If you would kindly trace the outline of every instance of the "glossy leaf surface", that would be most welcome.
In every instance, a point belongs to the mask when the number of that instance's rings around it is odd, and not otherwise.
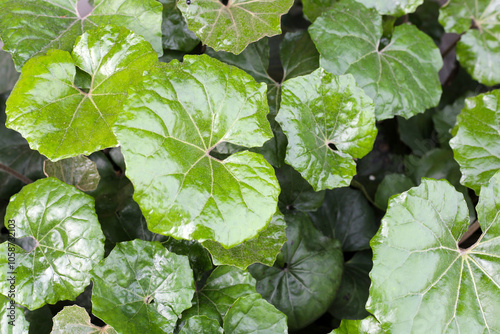
[[[93,161],[84,156],[77,156],[77,157],[61,160],[57,162],[52,162],[49,160],[44,161],[44,172],[49,177],[54,177],[70,185],[73,185],[77,188],[83,191],[91,191],[97,188],[100,178],[96,165]]]
[[[24,1],[12,0],[1,0],[0,5],[0,35],[4,43],[4,50],[10,52],[18,69],[24,66],[28,59],[38,54],[42,54],[51,49],[71,50],[78,36],[89,30],[102,25],[111,24],[125,27],[142,36],[150,43],[158,54],[162,54],[161,32],[162,8],[158,2],[153,0],[129,0],[125,3],[121,0],[93,0],[94,8],[89,15],[82,18],[77,8],[78,0],[28,0]]]
[[[22,309],[15,306],[14,302],[10,300],[6,297],[0,295],[0,329],[1,333],[10,334],[24,334],[28,333],[29,329],[29,323],[26,319],[24,313]]]
[[[361,320],[348,320],[346,319],[342,321],[341,326],[330,333],[332,334],[382,334],[386,333],[381,327],[379,322],[372,316],[366,318]]]
[[[94,284],[92,296],[93,314],[100,318],[121,333],[135,333],[139,332],[156,333],[173,332],[178,316],[191,305],[190,301],[194,292],[193,272],[190,267],[187,257],[172,253],[167,250],[158,242],[149,242],[141,240],[118,243],[108,257],[93,270],[93,278]]]
[[[53,161],[82,154],[89,154],[100,149],[118,145],[111,128],[121,110],[121,106],[125,98],[129,84],[140,78],[144,69],[156,62],[157,56],[147,41],[124,28],[107,26],[84,34],[78,39],[72,54],[59,50],[50,50],[46,55],[33,58],[24,66],[22,75],[7,102],[7,126],[21,133],[28,141],[31,147],[39,151]],[[77,76],[76,66],[92,77],[87,93],[75,85]]]
[[[395,173],[386,175],[378,187],[376,192],[374,201],[379,208],[385,210],[387,209],[388,202],[390,197],[408,190],[412,187],[416,185],[414,181],[409,176],[402,174],[398,174]]]
[[[302,177],[308,181],[316,191],[337,187],[348,186],[356,171],[355,163],[352,158],[361,158],[371,150],[376,136],[375,118],[372,100],[359,88],[351,75],[337,76],[331,74],[320,68],[309,75],[287,80],[283,85],[281,107],[276,119],[280,124],[288,139],[287,153],[285,161],[301,173]]]
[[[431,38],[419,31],[416,27],[405,24],[395,27],[390,41],[386,46],[382,46],[382,17],[372,9],[368,9],[361,4],[353,3],[339,3],[315,21],[309,29],[312,38],[321,56],[320,63],[322,67],[334,74],[352,73],[357,82],[374,101],[377,120],[387,119],[398,115],[408,118],[438,104],[442,92],[438,76],[438,72],[443,64],[440,53]]]
[[[54,322],[51,334],[66,334],[70,333],[85,334],[116,334],[117,332],[113,328],[108,325],[101,327],[96,326],[90,322],[90,317],[85,309],[76,305],[64,307],[61,311],[57,313],[53,320]]]
[[[421,5],[425,0],[401,0],[397,1],[389,0],[354,0],[363,4],[369,8],[375,8],[379,14],[384,15],[390,15],[398,17],[415,11],[417,7]]]
[[[164,49],[178,50],[188,52],[192,50],[199,42],[199,40],[193,32],[188,29],[187,24],[180,11],[177,7],[177,0],[160,0],[163,6],[162,35],[162,44]]]
[[[227,142],[248,147],[260,146],[273,135],[265,116],[268,111],[264,84],[257,84],[247,73],[204,55],[200,56],[186,56],[182,65],[175,61],[167,65],[151,70],[143,82],[133,87],[125,108],[115,128],[127,166],[127,175],[135,186],[134,198],[139,204],[152,232],[185,239],[214,240],[229,248],[253,237],[268,224],[276,209],[279,187],[272,168],[261,155],[245,151],[234,154],[222,161],[210,156],[211,150],[220,143]]]
[[[220,0],[206,0],[202,1],[194,0],[189,3],[182,1],[178,2],[178,7],[187,21],[189,29],[195,33],[203,42],[217,51],[226,51],[238,54],[242,52],[247,45],[260,39],[265,36],[273,36],[281,33],[280,24],[280,19],[281,15],[285,14],[293,4],[293,0],[229,0],[225,6]]]
[[[16,258],[14,267],[16,272],[16,302],[32,310],[40,307],[47,303],[53,304],[60,300],[74,300],[90,282],[90,270],[102,259],[104,252],[104,238],[95,214],[94,201],[91,197],[54,178],[48,178],[39,180],[26,186],[10,200],[5,219],[5,226],[8,227],[9,221],[15,221],[15,232],[17,238],[27,237],[31,240],[29,253],[15,245]],[[6,278],[13,269],[5,257],[2,264],[0,289],[5,296],[9,290]],[[14,245],[5,242],[2,249],[7,255],[7,249]]]
[[[223,330],[218,321],[208,317],[204,316],[193,316],[188,318],[186,322],[182,327],[178,333],[179,334],[197,334],[201,333],[212,334],[223,334]]]
[[[482,187],[480,201],[477,206],[478,218],[484,233],[474,245],[467,249],[460,248],[458,244],[469,225],[469,214],[462,194],[458,192],[445,180],[423,179],[421,185],[391,199],[388,210],[382,222],[381,228],[371,242],[374,255],[374,267],[370,274],[372,281],[367,308],[381,323],[383,329],[389,332],[421,332],[434,333],[483,332],[489,329],[500,328],[500,320],[496,315],[500,309],[499,268],[500,248],[499,244],[500,224],[497,213],[500,206],[500,174],[495,174],[487,187]]]

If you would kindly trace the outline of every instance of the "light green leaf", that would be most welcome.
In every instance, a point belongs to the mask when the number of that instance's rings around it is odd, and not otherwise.
[[[7,127],[18,131],[27,139],[33,149],[36,149],[53,161],[82,154],[89,154],[100,149],[118,145],[111,128],[121,110],[121,106],[125,98],[128,87],[132,82],[139,80],[144,69],[156,62],[157,56],[147,41],[124,28],[106,26],[86,33],[78,39],[72,54],[59,50],[50,50],[47,55],[33,58],[24,66],[22,75],[7,102]],[[90,89],[87,93],[75,85],[76,67],[84,71],[85,76],[91,76]]]
[[[109,256],[93,269],[93,278],[94,284],[92,296],[93,314],[112,326],[120,333],[157,333],[172,332],[180,313],[191,306],[191,299],[195,291],[193,276],[187,257],[172,253],[167,250],[158,242],[149,242],[141,240],[136,240],[127,242],[118,243]]]
[[[44,173],[49,177],[54,177],[70,185],[73,185],[77,188],[83,191],[91,191],[97,188],[100,178],[95,162],[84,156],[82,155],[76,157],[53,162],[49,160],[44,160]]]
[[[500,1],[496,0],[465,0],[461,1],[448,1],[440,11],[439,21],[444,27],[446,32],[451,32],[460,34],[464,33],[457,45],[456,51],[458,60],[461,64],[473,78],[482,83],[489,86],[500,83],[500,68],[494,64],[499,61],[498,55],[500,51]]]
[[[356,173],[356,166],[353,158],[360,158],[367,154],[372,148],[377,132],[375,121],[373,102],[357,85],[352,75],[338,76],[330,74],[321,68],[308,75],[288,80],[283,85],[281,107],[276,119],[281,126],[288,139],[287,153],[285,161],[301,174],[312,186],[315,191],[338,187],[348,186],[352,178]]]
[[[226,51],[238,54],[242,52],[247,45],[260,39],[265,36],[273,36],[281,33],[280,24],[280,17],[288,11],[293,4],[293,0],[229,0],[225,6],[220,0],[191,0],[189,4],[184,1],[179,1],[178,6],[183,15],[186,19],[190,30],[194,32],[203,42],[217,51]]]
[[[127,174],[135,188],[134,199],[139,203],[151,231],[183,239],[214,240],[226,247],[231,247],[253,237],[268,224],[276,209],[279,192],[279,187],[272,168],[261,155],[245,151],[234,154],[222,161],[210,156],[211,150],[224,141],[247,147],[260,146],[273,135],[265,116],[268,111],[264,84],[257,84],[254,79],[241,70],[224,64],[203,54],[202,56],[186,56],[182,64],[175,61],[151,70],[143,82],[132,87],[125,109],[115,127],[127,166]]]
[[[70,52],[77,37],[88,30],[102,25],[111,24],[128,28],[138,35],[143,36],[153,47],[156,52],[161,56],[163,52],[161,38],[162,5],[154,0],[129,0],[125,3],[121,0],[94,0],[94,8],[89,15],[82,17],[77,9],[78,0],[0,0],[0,36],[4,43],[4,50],[11,53],[17,68],[21,69],[29,58],[46,52],[50,49],[60,49]]]
[[[342,320],[340,327],[331,332],[331,334],[382,334],[386,333],[381,327],[379,322],[372,316],[370,316],[362,320],[348,320],[346,319]]]
[[[379,208],[383,210],[387,209],[388,202],[390,197],[408,190],[412,187],[416,185],[414,181],[408,175],[394,173],[386,175],[382,181],[379,185],[376,192],[374,201]]]
[[[117,332],[113,328],[108,325],[101,327],[96,326],[89,321],[91,321],[90,317],[84,308],[76,305],[71,306],[65,306],[53,319],[54,322],[51,334],[66,334],[70,333],[75,334],[116,334]]]
[[[223,334],[223,330],[220,325],[218,321],[208,317],[204,316],[200,316],[196,315],[189,318],[185,323],[178,333],[179,334],[198,334],[202,333],[207,334]]]
[[[273,267],[256,264],[249,267],[250,272],[257,280],[257,290],[262,296],[279,310],[286,314],[288,318],[288,325],[291,330],[299,329],[313,322],[325,312],[333,301],[340,285],[343,269],[343,257],[339,242],[323,236],[319,231],[315,229],[307,215],[302,212],[295,215],[289,215],[285,216],[287,224],[287,241],[283,247],[281,253]]]
[[[89,196],[54,178],[46,178],[25,186],[19,193],[12,197],[5,218],[5,225],[8,229],[10,223],[16,238],[24,238],[33,249],[26,251],[15,245],[15,265],[8,264],[7,257],[3,258],[0,273],[0,292],[7,296],[9,292],[9,285],[6,280],[15,266],[16,290],[15,301],[31,310],[37,309],[47,303],[53,304],[60,300],[74,300],[90,282],[90,271],[104,256],[104,236],[100,228],[94,208],[94,200]],[[7,254],[7,248],[11,253],[12,243],[8,242],[2,244],[2,254]]]
[[[16,70],[12,58],[10,54],[0,49],[0,94],[12,90],[19,77],[19,73]]]
[[[224,323],[224,331],[229,334],[232,333],[244,334],[248,333],[267,334],[276,334],[280,333],[284,334],[288,334],[287,321],[286,316],[265,300],[257,293],[246,296],[240,297],[231,307],[226,316]]]
[[[484,233],[474,245],[467,249],[459,248],[459,242],[469,226],[469,214],[462,194],[458,192],[445,180],[422,179],[421,185],[391,199],[388,210],[377,235],[372,239],[371,244],[374,254],[374,265],[370,274],[372,281],[367,308],[382,324],[382,328],[391,333],[410,333],[414,332],[431,333],[483,333],[500,328],[500,320],[497,316],[500,305],[500,261],[500,220],[497,215],[500,208],[500,174],[496,173],[492,178],[488,186],[482,188],[479,202],[477,206],[478,218]]]
[[[198,288],[192,301],[192,307],[183,313],[182,318],[187,318],[199,315],[203,315],[218,321],[222,325],[226,313],[236,300],[240,297],[256,293],[255,284],[255,279],[246,271],[230,266],[219,266],[209,276],[202,288]]]
[[[495,90],[490,92],[466,99],[465,106],[457,118],[457,124],[454,130],[455,136],[451,139],[450,144],[453,150],[455,160],[459,163],[462,174],[461,183],[468,187],[473,189],[478,193],[481,186],[486,184],[489,180],[500,168],[500,126],[497,119],[500,115],[500,90]]]
[[[203,246],[212,254],[212,258],[215,265],[231,265],[242,269],[246,269],[250,265],[254,263],[262,263],[270,266],[273,264],[283,245],[286,241],[286,235],[285,230],[286,224],[283,215],[277,211],[266,228],[260,232],[255,238],[246,241],[229,249],[225,248],[216,242],[208,240],[203,242]]]
[[[200,41],[193,32],[188,29],[187,24],[179,9],[177,7],[177,0],[159,0],[163,6],[163,17],[161,29],[162,29],[162,44],[164,49],[177,50],[188,52],[192,50]]]
[[[438,74],[443,62],[439,51],[430,37],[419,31],[416,27],[405,24],[395,27],[391,40],[387,45],[383,46],[387,41],[383,41],[382,34],[382,17],[372,9],[368,9],[361,4],[341,2],[337,4],[329,11],[316,20],[309,29],[312,38],[321,56],[320,63],[323,68],[335,74],[351,73],[355,78],[357,82],[375,102],[375,110],[378,121],[399,115],[408,118],[438,104],[442,92]]]
[[[354,0],[363,4],[368,8],[372,8],[376,9],[379,14],[384,15],[390,15],[398,17],[415,11],[417,7],[421,5],[425,0],[400,0],[396,1],[392,0]]]
[[[313,22],[326,11],[332,8],[332,7],[338,0],[302,0],[304,16],[311,22]]]
[[[0,295],[0,332],[3,334],[24,334],[28,333],[29,329],[29,323],[26,319],[24,313],[22,309],[17,307],[16,306],[13,300],[9,300],[7,297]]]

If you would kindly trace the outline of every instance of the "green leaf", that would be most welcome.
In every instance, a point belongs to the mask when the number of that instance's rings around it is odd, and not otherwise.
[[[370,274],[372,281],[367,308],[381,323],[383,328],[389,332],[410,332],[455,333],[461,332],[474,333],[487,332],[500,327],[500,319],[496,316],[500,307],[499,289],[500,251],[500,221],[497,214],[500,207],[500,174],[496,173],[492,178],[488,186],[482,188],[481,195],[477,208],[478,218],[484,233],[474,245],[467,249],[459,248],[459,242],[469,226],[469,214],[462,194],[458,192],[445,180],[423,179],[420,186],[391,199],[388,210],[377,235],[372,239],[371,244],[374,254],[374,265]]]
[[[106,26],[86,33],[78,39],[72,54],[59,50],[51,50],[44,56],[39,56],[26,63],[21,76],[7,102],[7,126],[21,133],[28,141],[33,149],[36,149],[53,161],[82,154],[89,154],[100,149],[118,145],[111,128],[121,110],[121,106],[125,98],[128,87],[132,82],[139,80],[144,69],[155,62],[157,56],[147,41],[124,28]],[[92,77],[89,93],[75,86],[76,66]]]
[[[212,258],[215,265],[231,265],[242,269],[246,269],[250,265],[254,263],[262,263],[270,266],[273,264],[283,245],[286,241],[286,235],[285,230],[286,224],[283,215],[277,211],[266,228],[260,232],[255,238],[246,241],[229,249],[225,248],[218,243],[208,240],[203,242],[203,246],[212,254]]]
[[[179,255],[184,255],[188,257],[193,273],[195,281],[201,280],[205,277],[205,273],[213,269],[213,266],[210,254],[201,244],[196,241],[181,240],[177,240],[169,236],[166,241],[162,242],[163,246],[165,247],[170,251],[175,253]]]
[[[198,45],[199,40],[193,32],[188,29],[187,24],[180,11],[177,7],[177,0],[159,0],[163,6],[163,17],[161,29],[162,31],[162,44],[164,49],[178,50],[188,52]]]
[[[351,73],[358,83],[375,102],[375,112],[378,120],[390,118],[399,115],[408,118],[438,104],[442,91],[438,76],[438,72],[443,64],[440,52],[430,37],[419,31],[416,27],[405,24],[395,27],[391,40],[383,49],[381,43],[386,43],[382,39],[382,17],[372,9],[368,9],[361,4],[353,3],[338,3],[329,11],[316,20],[309,29],[312,38],[321,56],[320,63],[323,68],[335,74]]]
[[[22,309],[17,307],[16,306],[13,300],[9,300],[7,297],[0,295],[0,329],[1,333],[6,334],[24,334],[28,333],[29,327],[29,323],[26,319],[24,313]]]
[[[281,33],[280,24],[280,17],[288,11],[293,4],[293,0],[229,0],[225,6],[220,0],[209,0],[205,1],[193,0],[189,3],[179,0],[178,7],[187,21],[189,29],[195,33],[203,42],[217,51],[226,51],[238,54],[242,52],[247,45],[260,39],[265,36],[273,36]]]
[[[191,316],[186,322],[177,334],[198,334],[202,333],[209,334],[223,334],[223,330],[220,326],[218,321],[205,316]]]
[[[434,130],[432,118],[434,111],[433,109],[427,109],[424,113],[416,115],[408,119],[401,117],[396,117],[399,129],[399,135],[402,142],[411,148],[413,154],[420,156],[436,147],[435,139],[433,138],[434,134]]]
[[[500,51],[500,9],[498,0],[465,0],[459,2],[453,1],[449,1],[441,8],[440,13],[439,20],[446,32],[449,32],[461,34],[465,32],[461,37],[456,48],[457,58],[461,64],[474,79],[486,85],[491,86],[500,82],[500,67],[493,65],[498,59],[498,54]]]
[[[497,144],[500,139],[500,127],[497,120],[500,115],[500,90],[495,90],[490,92],[466,99],[465,106],[457,118],[457,125],[453,131],[457,134],[450,140],[450,145],[453,150],[455,160],[459,163],[462,174],[461,183],[468,187],[473,189],[478,193],[481,186],[486,184],[489,180],[500,168],[500,146]]]
[[[186,56],[182,64],[175,61],[151,70],[142,83],[131,87],[128,102],[115,127],[127,166],[127,175],[135,186],[134,199],[139,203],[151,231],[183,239],[214,240],[226,247],[234,246],[253,237],[268,224],[276,209],[279,187],[272,168],[261,155],[245,151],[234,154],[222,161],[210,156],[211,150],[223,141],[247,147],[260,146],[273,135],[266,119],[267,107],[264,84],[258,84],[246,73],[202,54],[202,56]]]
[[[285,161],[300,173],[311,184],[315,191],[344,186],[348,186],[356,171],[356,167],[353,158],[361,158],[371,150],[376,136],[375,117],[373,110],[373,101],[359,88],[351,75],[337,76],[330,74],[321,68],[308,75],[288,80],[283,85],[281,108],[275,120],[282,126],[288,140],[287,154]]]
[[[94,0],[94,8],[88,16],[82,17],[77,9],[78,0],[28,0],[24,1],[12,0],[0,0],[0,35],[4,43],[4,50],[11,53],[17,68],[23,67],[27,60],[36,55],[45,53],[48,49],[58,49],[70,51],[78,36],[87,31],[98,26],[109,24],[123,26],[144,37],[153,47],[156,52],[161,56],[163,52],[161,40],[161,34],[162,6],[155,0],[130,0],[124,5],[123,0]]]
[[[283,68],[283,81],[296,77],[306,75],[319,68],[319,54],[311,38],[306,30],[300,30],[295,32],[287,32],[284,37],[280,45],[280,57]]]
[[[26,318],[30,324],[30,329],[29,334],[50,334],[53,326],[53,315],[50,309],[49,304],[46,305],[33,311],[26,309],[25,308],[24,313]],[[86,288],[80,296],[86,292],[88,288]]]
[[[118,333],[136,333],[140,332],[153,333],[173,332],[178,316],[186,309],[191,306],[190,302],[194,292],[193,272],[190,267],[187,257],[172,253],[167,250],[158,242],[149,242],[141,240],[118,243],[109,256],[93,269],[93,278],[94,284],[92,298],[93,314],[115,328]]]
[[[372,252],[368,250],[358,252],[348,261],[344,265],[344,271],[340,287],[336,296],[329,308],[329,313],[338,319],[362,319],[370,314],[365,310],[365,305],[369,295],[370,280],[369,273],[372,267]]]
[[[243,334],[248,333],[269,334],[288,333],[287,322],[286,316],[265,300],[257,293],[241,297],[232,305],[226,316],[224,323],[224,331],[227,333],[239,333]]]
[[[370,316],[362,320],[342,320],[340,327],[331,332],[331,334],[382,334],[386,333],[381,327],[379,322],[372,316]]]
[[[316,227],[326,236],[340,240],[342,244],[342,250],[346,252],[358,251],[365,249],[369,249],[369,244],[370,240],[377,231],[377,221],[373,210],[366,198],[361,191],[349,188],[339,188],[341,189],[328,190],[325,195],[325,199],[321,207],[315,213],[309,213],[310,218]]]
[[[90,317],[84,308],[76,305],[64,307],[53,319],[54,323],[51,334],[65,334],[69,333],[88,334],[94,333],[97,334],[116,334],[117,332],[113,328],[108,325],[101,327],[96,326],[90,322]]]
[[[19,73],[16,70],[12,58],[10,54],[0,49],[0,94],[4,93],[8,91],[12,90],[19,77]]]
[[[7,296],[9,292],[9,285],[6,280],[15,266],[16,292],[15,301],[31,310],[37,309],[47,303],[53,304],[60,300],[74,300],[90,282],[90,271],[104,255],[104,238],[94,210],[94,200],[89,196],[54,178],[46,178],[25,186],[19,193],[12,197],[5,218],[5,226],[14,232],[16,238],[28,237],[33,249],[24,250],[15,245],[15,264],[11,266],[6,258],[2,259],[2,269],[0,273],[0,292]],[[10,241],[2,244],[2,252],[7,253],[14,246]]]
[[[302,0],[304,16],[311,22],[313,22],[326,11],[332,8],[332,7],[338,0]]]
[[[287,224],[287,241],[283,247],[279,260],[271,267],[258,264],[252,265],[249,269],[251,273],[257,280],[257,290],[261,295],[278,309],[287,315],[290,330],[300,329],[313,322],[325,312],[333,301],[340,285],[343,269],[343,257],[340,247],[340,243],[336,240],[324,237],[319,231],[315,229],[307,215],[302,212],[295,215],[289,215],[285,216]]]
[[[91,191],[97,188],[100,178],[95,162],[84,156],[82,155],[76,157],[53,162],[49,160],[44,160],[44,173],[49,177],[54,177],[70,185],[73,185],[77,188],[83,191]]]
[[[380,209],[385,210],[387,209],[388,202],[390,198],[394,195],[399,194],[410,189],[412,187],[416,185],[412,178],[406,175],[394,173],[386,175],[378,187],[374,199],[375,203]]]
[[[182,318],[188,318],[192,316],[203,315],[215,320],[222,324],[224,318],[226,313],[236,300],[240,297],[256,293],[255,284],[255,279],[246,271],[230,266],[219,266],[210,275],[202,288],[198,288],[192,301],[192,307],[182,314]]]
[[[379,14],[384,15],[390,15],[398,17],[415,11],[417,7],[421,5],[425,0],[401,0],[397,1],[389,0],[354,0],[363,4],[368,8],[372,8],[376,9]]]
[[[432,115],[432,119],[434,124],[434,127],[438,135],[438,139],[442,147],[449,147],[449,142],[452,138],[451,129],[453,129],[456,124],[456,120],[459,113],[464,108],[465,102],[465,97],[460,97],[455,101],[451,104],[446,106],[438,111]]]

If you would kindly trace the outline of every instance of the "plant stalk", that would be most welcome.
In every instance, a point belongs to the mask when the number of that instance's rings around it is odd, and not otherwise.
[[[0,170],[2,170],[7,173],[15,177],[23,182],[27,184],[33,183],[33,181],[27,177],[23,175],[9,167],[0,163]]]

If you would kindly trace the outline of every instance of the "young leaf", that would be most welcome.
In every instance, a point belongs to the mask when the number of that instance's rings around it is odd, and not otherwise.
[[[224,331],[227,333],[249,334],[257,333],[276,334],[280,333],[284,334],[288,334],[287,321],[286,316],[265,300],[257,293],[246,296],[240,297],[231,307],[226,316],[224,323]]]
[[[93,278],[94,284],[92,298],[93,314],[112,326],[120,333],[136,333],[140,332],[153,333],[173,332],[178,316],[183,311],[191,306],[191,299],[195,290],[193,276],[187,257],[172,253],[167,250],[158,242],[149,242],[141,240],[135,240],[127,242],[118,243],[109,256],[93,269]]]
[[[0,49],[0,95],[8,91],[12,90],[19,77],[19,73],[16,70],[12,58],[10,54]]]
[[[311,323],[323,314],[331,304],[339,288],[343,270],[343,256],[340,248],[340,244],[337,240],[324,237],[319,231],[315,229],[307,215],[302,212],[295,215],[286,215],[287,229],[287,241],[283,247],[281,254],[273,267],[256,264],[249,267],[250,272],[257,280],[257,291],[279,310],[286,314],[288,318],[288,325],[291,330],[299,329]]]
[[[458,33],[459,34],[465,33],[458,42],[456,50],[458,59],[461,64],[473,78],[482,83],[489,86],[500,83],[500,68],[491,64],[498,62],[498,54],[500,51],[500,9],[498,0],[464,0],[459,2],[455,1],[449,1],[441,8],[440,12],[439,21],[444,27],[446,32]]]
[[[195,315],[187,319],[185,323],[181,328],[178,334],[198,334],[202,333],[211,334],[223,334],[223,330],[220,325],[218,321],[208,317]]]
[[[287,153],[285,161],[301,174],[312,186],[315,191],[338,187],[348,186],[356,171],[356,167],[353,158],[360,158],[367,154],[372,148],[376,135],[375,119],[373,101],[359,88],[351,75],[337,76],[330,74],[321,68],[308,75],[288,80],[283,84],[281,108],[275,120],[281,125],[288,139]]]
[[[64,307],[53,319],[54,322],[51,334],[65,334],[69,333],[88,334],[116,334],[117,332],[113,328],[108,325],[101,327],[96,326],[90,322],[90,317],[85,309],[76,305]]]
[[[242,269],[246,269],[250,265],[254,263],[260,263],[271,266],[274,262],[283,245],[286,241],[286,235],[285,230],[286,224],[283,215],[277,211],[266,228],[260,232],[255,238],[246,241],[229,249],[225,248],[218,243],[210,240],[205,241],[201,244],[212,254],[212,258],[215,265],[231,265]]]
[[[499,249],[500,221],[497,214],[500,206],[500,172],[492,177],[488,186],[482,188],[479,202],[477,206],[478,218],[484,233],[474,245],[467,249],[460,248],[459,243],[469,224],[469,214],[462,194],[458,192],[445,180],[423,179],[421,185],[391,199],[388,210],[382,222],[381,228],[371,242],[374,255],[374,267],[370,274],[372,281],[367,308],[379,320],[386,331],[410,333],[414,331],[439,333],[456,332],[477,333],[500,327],[500,320],[497,315],[500,308]]]
[[[8,299],[7,297],[0,295],[0,332],[7,334],[24,334],[28,333],[29,329],[29,323],[26,319],[23,310],[20,308],[16,307],[14,301]]]
[[[177,0],[159,0],[163,5],[163,17],[161,29],[162,29],[162,44],[164,49],[177,50],[188,52],[192,50],[199,42],[199,40],[193,32],[188,29],[187,24],[181,13],[177,7]]]
[[[267,107],[264,84],[258,84],[246,73],[202,54],[202,56],[186,56],[182,64],[175,61],[167,65],[152,69],[146,76],[144,81],[131,88],[131,93],[115,128],[127,166],[127,175],[135,186],[134,199],[139,203],[151,231],[184,239],[214,240],[226,247],[231,247],[251,238],[267,225],[276,209],[279,187],[272,168],[261,155],[245,151],[234,154],[222,161],[210,156],[211,150],[223,141],[247,147],[260,146],[273,135],[266,119]]]
[[[331,334],[382,334],[387,333],[381,327],[380,323],[372,316],[368,316],[368,317],[362,320],[342,320],[340,327],[331,332]]]
[[[337,4],[329,11],[316,20],[309,29],[312,38],[321,56],[320,63],[323,68],[335,74],[351,73],[358,83],[375,102],[375,112],[378,120],[390,118],[398,115],[408,118],[438,104],[442,91],[438,76],[438,72],[443,64],[440,52],[430,37],[419,31],[416,27],[406,24],[395,27],[390,43],[382,47],[382,17],[372,9],[368,9],[361,4],[341,2]]]
[[[203,42],[217,51],[221,50],[231,52],[235,54],[241,53],[247,45],[260,39],[265,36],[273,36],[281,33],[280,24],[280,17],[288,11],[293,4],[293,0],[229,0],[224,4],[218,0],[190,0],[189,2],[180,1],[177,5],[187,21],[189,29],[194,32]]]
[[[398,17],[415,11],[417,7],[421,5],[425,0],[400,0],[396,1],[390,0],[354,0],[363,4],[368,8],[375,8],[379,14],[384,15],[390,15]]]
[[[4,295],[8,295],[9,285],[6,279],[10,276],[8,272],[16,271],[16,294],[15,301],[31,310],[37,309],[47,303],[53,304],[60,300],[74,300],[90,282],[90,271],[104,256],[104,236],[100,228],[94,208],[94,200],[89,196],[54,178],[46,178],[25,186],[19,193],[12,197],[5,218],[5,226],[14,232],[16,238],[25,238],[33,249],[25,250],[15,245],[15,265],[9,265],[6,258],[2,259],[0,290]],[[10,242],[2,244],[2,253],[12,252],[13,244]]]
[[[125,27],[142,36],[150,43],[158,54],[162,55],[161,33],[162,7],[156,0],[128,0],[125,5],[123,0],[94,0],[94,8],[89,15],[82,18],[77,8],[78,0],[29,0],[25,1],[11,0],[0,0],[0,35],[4,43],[4,50],[12,54],[16,67],[20,70],[28,59],[38,54],[42,54],[51,49],[58,49],[70,51],[77,37],[88,30],[102,25],[111,24]]]
[[[49,177],[54,177],[70,185],[73,185],[77,188],[83,191],[91,191],[97,188],[100,178],[95,162],[84,156],[82,155],[76,157],[53,162],[49,160],[44,160],[44,173]]]
[[[132,82],[140,79],[142,72],[157,60],[157,56],[147,41],[124,28],[107,26],[87,32],[78,39],[72,54],[59,50],[50,50],[46,55],[33,58],[24,66],[22,75],[7,102],[7,126],[21,133],[28,141],[33,149],[36,149],[53,161],[82,154],[89,154],[99,149],[118,145],[111,128],[121,110],[121,105],[126,97],[127,88]],[[75,85],[76,66],[92,77],[88,93]]]
[[[466,99],[465,106],[457,118],[457,124],[454,130],[455,136],[451,139],[450,144],[453,150],[455,160],[459,163],[462,174],[461,183],[468,187],[473,189],[478,193],[481,186],[486,184],[491,177],[500,169],[500,128],[497,120],[500,115],[500,90],[495,90],[490,92]]]

